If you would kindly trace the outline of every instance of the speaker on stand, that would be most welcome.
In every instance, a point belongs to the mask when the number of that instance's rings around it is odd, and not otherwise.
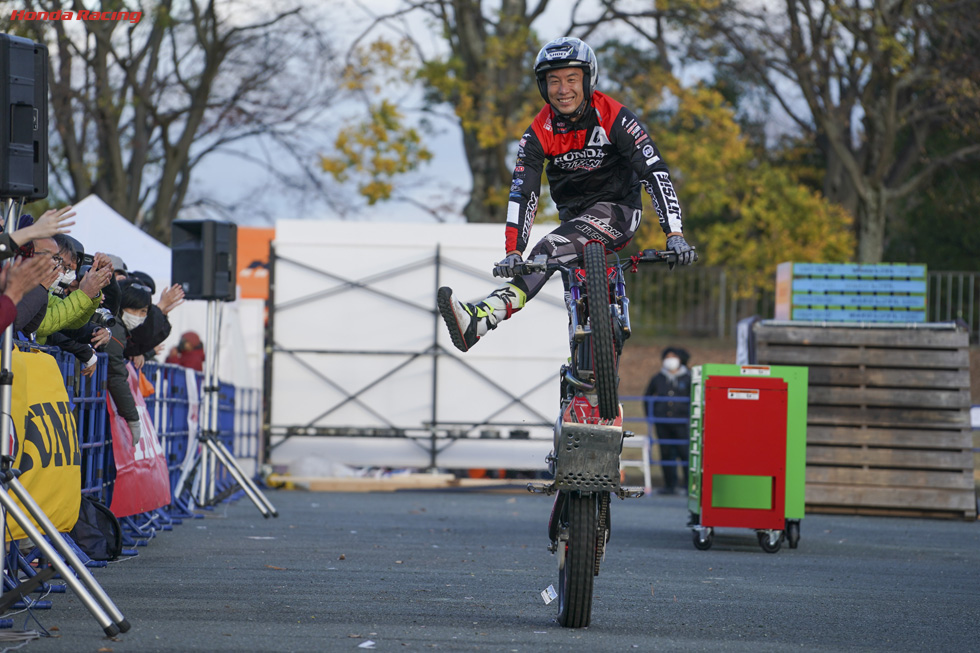
[[[211,220],[192,221],[180,220],[171,224],[172,282],[183,287],[186,299],[207,300],[207,325],[204,341],[205,355],[200,420],[201,432],[198,438],[200,447],[191,472],[177,490],[178,496],[189,491],[191,501],[201,506],[214,505],[230,494],[236,487],[218,493],[216,489],[216,469],[218,464],[223,465],[264,517],[278,517],[278,512],[253,481],[244,473],[234,456],[219,438],[218,411],[219,390],[218,365],[219,343],[221,331],[221,302],[235,300],[237,272],[237,229],[236,224]]]

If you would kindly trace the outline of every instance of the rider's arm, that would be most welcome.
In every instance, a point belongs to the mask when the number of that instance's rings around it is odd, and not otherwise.
[[[516,164],[513,173],[508,204],[505,237],[507,254],[522,254],[527,247],[531,228],[535,217],[540,194],[541,177],[545,161],[543,149],[532,124],[526,131],[519,142]]]
[[[658,149],[646,129],[629,109],[622,107],[609,137],[623,156],[628,158],[642,185],[650,195],[662,229],[667,236],[682,234],[682,224],[681,209],[676,193],[670,179],[669,170]]]

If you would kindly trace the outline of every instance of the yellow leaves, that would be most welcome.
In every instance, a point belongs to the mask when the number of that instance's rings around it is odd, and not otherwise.
[[[655,138],[671,170],[684,213],[685,235],[699,249],[702,264],[725,266],[738,280],[738,288],[748,296],[758,289],[774,287],[775,266],[782,261],[842,262],[851,258],[855,246],[850,217],[841,209],[797,181],[792,168],[778,168],[765,160],[758,160],[744,137],[732,111],[717,91],[703,86],[686,89],[672,79],[664,81],[664,87],[677,108]],[[648,218],[636,238],[641,247],[664,247],[664,236],[657,222]]]
[[[414,170],[419,164],[431,160],[433,154],[423,146],[421,137],[417,130],[404,125],[402,115],[392,103],[384,100],[370,107],[367,120],[343,128],[334,141],[335,156],[320,156],[320,168],[338,181],[343,182],[353,177],[361,178],[357,190],[372,204],[391,197],[394,187],[392,180],[395,176]]]
[[[368,92],[372,94],[379,94],[390,85],[410,83],[415,80],[418,67],[410,41],[406,39],[393,43],[384,39],[379,39],[355,50],[343,70],[341,85],[345,90]]]

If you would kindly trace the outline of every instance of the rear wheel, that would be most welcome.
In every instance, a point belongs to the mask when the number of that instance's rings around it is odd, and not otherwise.
[[[600,417],[604,419],[616,419],[619,409],[617,382],[617,361],[613,330],[613,319],[610,311],[609,288],[606,263],[605,246],[599,242],[590,242],[585,245],[584,256],[584,265],[586,273],[586,284],[588,292],[591,335],[592,362]]]
[[[559,561],[559,584],[558,589],[559,609],[558,622],[562,627],[575,628],[587,627],[590,623],[596,552],[597,503],[595,494],[582,494],[574,492],[568,495],[565,508],[567,535],[567,540],[558,544],[565,549]]]

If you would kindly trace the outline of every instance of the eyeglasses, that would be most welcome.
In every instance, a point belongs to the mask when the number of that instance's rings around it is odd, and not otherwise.
[[[47,251],[36,251],[35,254],[38,255],[49,255],[56,265],[64,270],[67,269],[66,264],[63,258],[57,253],[53,254]]]

